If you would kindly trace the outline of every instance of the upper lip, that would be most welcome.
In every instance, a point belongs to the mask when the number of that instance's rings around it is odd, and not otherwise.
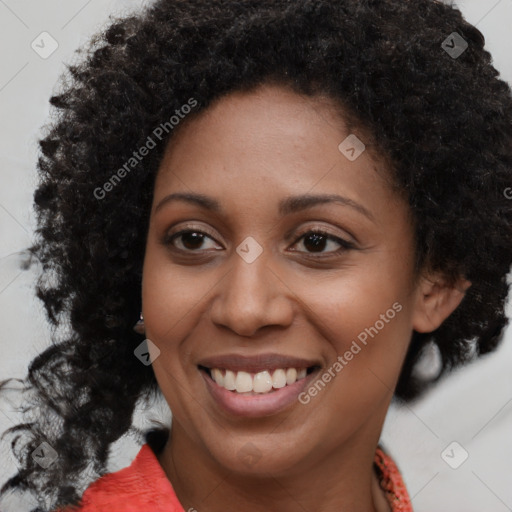
[[[218,355],[202,359],[198,362],[198,366],[202,366],[210,369],[214,368],[227,369],[234,371],[245,371],[249,373],[255,373],[266,370],[273,370],[281,368],[308,368],[314,366],[320,366],[319,362],[315,360],[311,360],[279,354],[269,353],[265,353],[252,356],[248,356],[233,354]]]

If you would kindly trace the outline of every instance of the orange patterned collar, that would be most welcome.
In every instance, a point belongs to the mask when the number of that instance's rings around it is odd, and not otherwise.
[[[390,504],[392,512],[413,512],[412,504],[408,493],[399,470],[392,458],[385,452],[383,448],[379,445],[376,450],[374,461],[381,488],[386,491],[386,495]]]
[[[144,444],[130,466],[113,473],[106,474],[91,484],[83,494],[81,506],[77,508],[67,508],[59,512],[185,512],[176,495],[173,488],[150,445]],[[374,464],[382,489],[384,489],[393,512],[413,512],[410,500],[399,471],[393,460],[379,445],[375,455]]]

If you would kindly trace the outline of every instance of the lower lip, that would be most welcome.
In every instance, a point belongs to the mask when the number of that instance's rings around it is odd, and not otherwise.
[[[232,415],[246,417],[256,417],[273,415],[284,410],[294,403],[299,403],[298,397],[314,378],[319,373],[320,369],[317,369],[304,378],[299,380],[292,384],[279,389],[272,392],[252,395],[243,395],[233,391],[230,391],[220,386],[211,378],[207,372],[203,370],[199,370],[205,381],[208,390],[218,405],[225,411]]]

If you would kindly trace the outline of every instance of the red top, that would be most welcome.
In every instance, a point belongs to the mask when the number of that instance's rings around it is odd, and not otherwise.
[[[77,508],[68,507],[59,512],[185,512],[176,495],[173,488],[155,454],[148,444],[144,444],[130,466],[113,473],[104,475],[90,485],[83,494],[81,506]],[[389,455],[385,453],[381,447],[377,447],[374,461],[376,465],[381,487],[385,490],[393,512],[413,512],[412,506],[407,491],[397,467]]]

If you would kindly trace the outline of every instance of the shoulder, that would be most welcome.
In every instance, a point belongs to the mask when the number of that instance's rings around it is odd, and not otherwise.
[[[130,466],[113,473],[106,474],[91,484],[84,493],[79,506],[59,510],[55,512],[185,512],[177,498],[171,484],[161,466],[156,456],[148,444],[144,444]]]

